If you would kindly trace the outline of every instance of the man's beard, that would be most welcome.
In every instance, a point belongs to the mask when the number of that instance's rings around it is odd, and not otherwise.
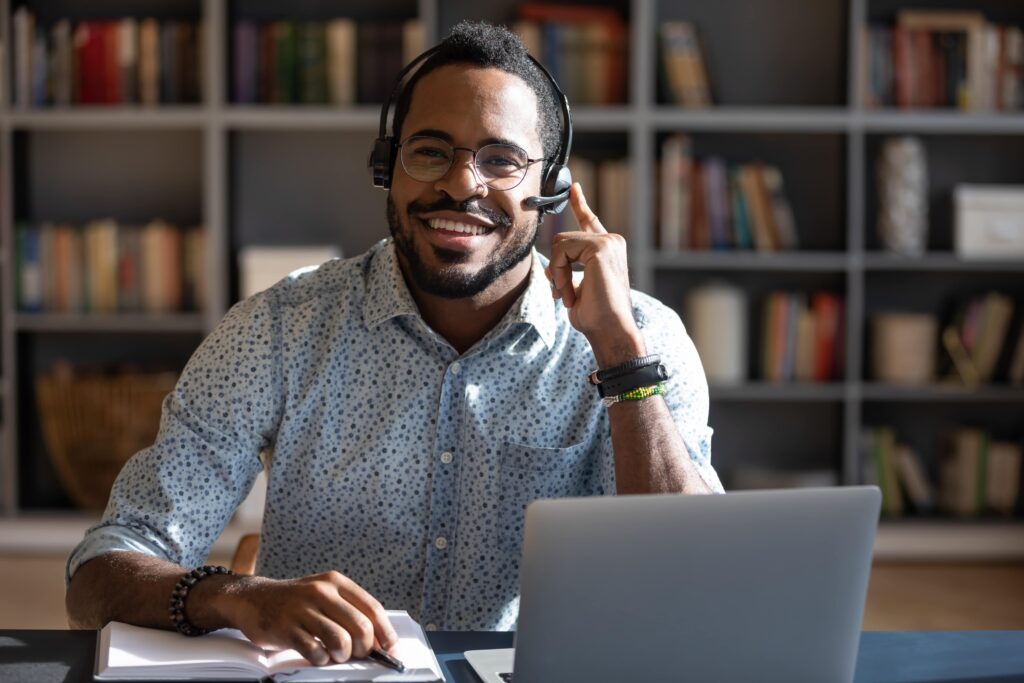
[[[468,253],[441,248],[425,243],[443,265],[437,269],[432,269],[425,264],[417,252],[412,233],[414,227],[410,224],[404,231],[393,199],[389,192],[387,200],[387,218],[390,231],[398,251],[404,258],[408,266],[412,280],[416,287],[432,295],[453,299],[472,297],[485,290],[499,278],[529,256],[537,236],[539,221],[534,218],[531,228],[523,233],[520,239],[502,243],[485,266],[475,273],[465,271],[457,266],[467,260]],[[456,203],[448,197],[428,206],[413,201],[406,210],[408,215],[430,211],[449,210],[472,214],[483,215],[496,224],[495,231],[513,231],[512,221],[506,216],[481,207],[474,202]]]

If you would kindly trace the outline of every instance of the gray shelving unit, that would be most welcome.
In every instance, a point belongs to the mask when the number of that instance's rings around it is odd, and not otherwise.
[[[1024,304],[1024,278],[1020,264],[959,262],[952,256],[949,209],[937,211],[930,255],[915,261],[880,253],[871,228],[874,220],[873,151],[888,134],[920,134],[935,152],[936,200],[957,180],[1024,182],[1024,115],[920,111],[867,111],[857,99],[860,27],[919,0],[727,0],[607,0],[630,22],[629,101],[621,106],[573,109],[578,155],[618,148],[630,161],[633,182],[630,253],[633,284],[679,309],[686,289],[712,277],[738,282],[753,297],[775,288],[836,290],[846,296],[845,378],[826,385],[776,385],[758,382],[711,387],[715,460],[726,479],[737,465],[834,468],[846,484],[859,480],[857,445],[861,426],[893,420],[918,435],[926,423],[963,415],[1005,430],[1024,423],[1024,392],[1002,386],[978,390],[900,389],[875,384],[866,377],[865,323],[873,313],[898,304],[934,311],[944,292],[994,283],[1007,287]],[[22,491],[25,464],[40,455],[33,437],[26,364],[39,363],[65,346],[91,353],[117,339],[131,340],[127,356],[151,346],[176,358],[214,327],[235,297],[234,254],[240,245],[334,241],[352,256],[386,235],[383,193],[370,190],[364,164],[377,124],[379,108],[236,106],[229,103],[229,29],[234,18],[420,17],[432,42],[460,18],[510,21],[517,1],[431,0],[359,1],[336,4],[269,0],[102,0],[89,4],[58,0],[45,3],[49,14],[74,17],[163,14],[201,18],[205,22],[204,95],[201,105],[159,108],[13,109],[7,92],[0,110],[2,321],[2,510],[10,518],[48,510]],[[103,142],[98,156],[123,162],[122,175],[138,175],[155,162],[130,159],[137,145],[163,151],[142,206],[155,216],[172,203],[208,230],[209,295],[202,315],[114,317],[27,315],[15,311],[11,250],[14,220],[42,220],[50,206],[101,213],[75,190],[95,156],[97,138]],[[655,248],[656,184],[654,174],[661,139],[673,132],[690,133],[698,156],[714,153],[741,161],[760,157],[782,166],[806,249],[793,253],[659,253]],[[716,106],[706,111],[680,110],[657,102],[655,36],[658,22],[675,19],[695,20],[703,31]],[[979,541],[970,546],[973,556],[1024,555],[1024,524],[973,522]],[[965,526],[932,519],[926,541],[915,544],[912,556],[954,556]],[[17,0],[0,0],[0,32],[11,46],[10,17]],[[943,7],[970,6],[1005,14],[1006,2],[936,2]],[[59,168],[46,163],[55,148],[72,157]],[[994,170],[979,169],[978,158],[994,154]],[[1024,24],[1023,9],[1010,11],[1013,20]],[[959,173],[949,169],[967,158]]]

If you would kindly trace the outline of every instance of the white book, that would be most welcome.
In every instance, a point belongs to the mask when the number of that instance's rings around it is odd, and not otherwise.
[[[121,74],[120,80],[121,90],[120,96],[122,104],[134,103],[137,99],[137,81],[136,77],[138,57],[138,22],[132,18],[123,18],[118,25],[118,58]]]
[[[353,660],[343,663],[316,667],[294,650],[277,650],[262,648],[252,643],[238,630],[224,629],[199,637],[191,638],[175,632],[111,622],[103,628],[97,641],[95,680],[106,681],[129,680],[215,680],[267,679],[284,681],[393,682],[431,682],[444,680],[437,660],[420,626],[404,611],[388,611],[387,615],[399,636],[399,643],[389,652],[407,667],[403,673],[366,660]]]
[[[350,106],[355,103],[356,79],[356,25],[354,19],[341,19],[328,20],[326,30],[328,86],[331,104]]]
[[[660,206],[659,235],[660,249],[664,251],[680,251],[687,240],[686,231],[690,208],[689,186],[690,147],[690,140],[686,135],[678,134],[666,138],[662,145],[660,188]]]

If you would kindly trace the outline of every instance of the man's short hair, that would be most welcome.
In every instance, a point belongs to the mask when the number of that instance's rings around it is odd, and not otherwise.
[[[414,87],[420,78],[440,67],[451,64],[467,64],[488,68],[496,68],[520,78],[535,92],[538,111],[538,133],[542,144],[544,157],[551,161],[557,153],[561,140],[562,124],[560,110],[548,79],[529,58],[526,48],[518,37],[506,28],[482,22],[462,21],[453,27],[448,35],[439,45],[439,49],[421,65],[408,80],[396,103],[392,129],[396,138],[400,139],[401,127],[408,112]]]

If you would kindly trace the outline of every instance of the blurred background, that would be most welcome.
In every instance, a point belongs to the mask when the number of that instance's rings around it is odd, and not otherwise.
[[[866,629],[1024,629],[1024,505],[1020,498],[1024,403],[1024,4],[1006,0],[617,0],[566,3],[456,0],[0,0],[0,628],[63,628],[63,560],[100,513],[119,467],[156,435],[160,403],[191,353],[232,304],[299,267],[358,254],[386,235],[383,192],[371,192],[365,162],[396,71],[463,18],[510,25],[555,76],[572,102],[576,137],[570,166],[607,227],[628,236],[633,285],[678,310],[699,349],[710,383],[714,463],[728,490],[878,483],[885,499],[864,625]],[[259,491],[215,544],[213,561],[227,562],[243,533],[259,529]],[[569,217],[546,221],[537,245],[544,251],[554,231],[574,228]]]

